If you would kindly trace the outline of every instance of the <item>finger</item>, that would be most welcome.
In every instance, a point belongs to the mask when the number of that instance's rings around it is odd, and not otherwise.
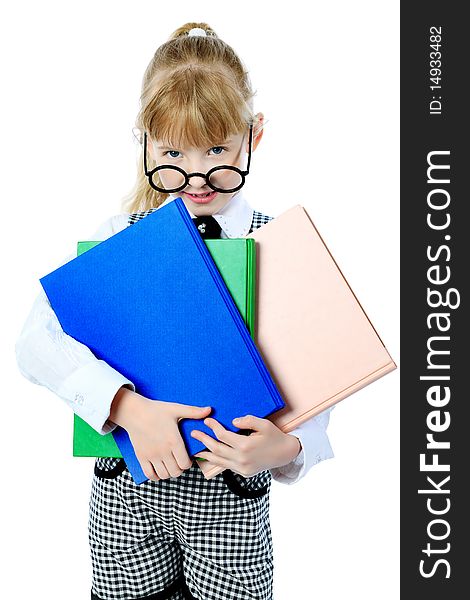
[[[163,462],[168,473],[170,477],[178,477],[182,474],[183,470],[179,465],[173,453],[172,453],[166,457],[164,457]]]
[[[184,470],[189,469],[192,465],[192,461],[187,452],[182,440],[172,451],[176,462],[180,469]]]
[[[207,459],[207,461],[213,464],[213,465],[220,466],[226,468],[230,468],[230,463],[225,459],[213,454],[212,452],[206,451],[202,451],[198,453],[195,456]]]
[[[192,437],[202,442],[210,451],[215,453],[219,456],[229,458],[230,452],[233,448],[223,443],[216,440],[210,436],[198,430],[194,430],[190,433]]]
[[[168,479],[170,476],[163,461],[156,458],[156,459],[151,461],[152,464],[155,471],[160,479]]]
[[[147,461],[141,463],[142,469],[144,473],[144,474],[148,479],[156,481],[160,480],[160,478],[157,474],[152,463],[151,462],[147,460]]]
[[[247,415],[242,417],[237,418],[232,421],[233,424],[241,429],[251,429],[257,431],[262,431],[266,428],[267,424],[267,420],[251,415]]]
[[[223,425],[213,418],[208,418],[204,419],[204,424],[205,424],[212,429],[218,440],[233,448],[238,448],[240,443],[240,436],[238,433],[227,430]]]
[[[174,412],[178,417],[178,423],[181,419],[186,418],[201,419],[210,414],[212,407],[201,407],[174,403],[174,405],[172,408]]]

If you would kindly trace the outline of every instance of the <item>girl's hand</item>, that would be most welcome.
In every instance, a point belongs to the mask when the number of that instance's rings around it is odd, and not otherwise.
[[[251,429],[256,431],[247,436],[227,430],[213,418],[205,418],[204,423],[211,428],[219,441],[215,440],[210,436],[198,430],[192,430],[191,435],[202,442],[210,451],[199,452],[194,456],[204,458],[213,464],[229,469],[245,477],[249,477],[263,470],[288,464],[298,455],[301,449],[300,441],[294,436],[283,432],[269,420],[249,415],[238,419],[234,419],[233,424],[242,429]]]
[[[109,420],[123,427],[129,435],[137,458],[146,476],[153,480],[166,479],[170,477],[177,477],[186,469],[191,467],[192,461],[188,455],[178,427],[178,421],[183,418],[199,419],[210,413],[211,407],[205,408],[155,400],[151,400],[133,391],[123,387],[118,392],[113,400]]]

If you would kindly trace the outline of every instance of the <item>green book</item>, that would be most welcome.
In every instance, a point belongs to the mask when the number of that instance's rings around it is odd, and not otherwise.
[[[235,239],[208,239],[204,241],[253,339],[254,338],[255,322],[256,257],[254,240],[245,238]],[[123,457],[112,434],[101,435],[76,414],[74,414],[73,449],[73,456],[102,457]],[[78,241],[77,255],[84,253],[99,243],[99,241]],[[201,458],[197,460],[206,460]]]

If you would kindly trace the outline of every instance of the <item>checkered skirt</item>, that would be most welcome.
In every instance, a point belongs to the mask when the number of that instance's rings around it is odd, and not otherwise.
[[[268,469],[247,479],[228,470],[207,481],[196,462],[178,477],[135,484],[129,472],[117,458],[98,458],[90,495],[89,538],[93,570],[92,599],[170,599],[179,600],[195,598],[202,600],[272,600],[273,554],[269,514],[269,495],[272,477]],[[228,485],[226,477],[227,471],[233,477]]]

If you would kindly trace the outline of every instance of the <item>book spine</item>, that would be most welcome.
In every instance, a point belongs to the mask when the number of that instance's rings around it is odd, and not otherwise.
[[[247,321],[252,338],[255,339],[256,291],[256,250],[255,241],[252,239],[246,239],[247,278],[247,296],[246,300],[247,308]]]
[[[391,358],[390,361],[386,364],[367,376],[329,398],[325,400],[320,404],[300,415],[284,422],[285,418],[281,413],[275,414],[271,420],[285,433],[290,433],[291,431],[320,413],[348,397],[387,374],[391,372],[397,368],[394,361]]]
[[[252,357],[270,392],[276,407],[285,407],[285,404],[259,355],[247,328],[232,298],[228,292],[220,274],[204,242],[191,219],[182,200],[178,197],[174,202],[188,228],[188,230],[193,238],[207,267],[225,302],[235,323],[239,330]]]

